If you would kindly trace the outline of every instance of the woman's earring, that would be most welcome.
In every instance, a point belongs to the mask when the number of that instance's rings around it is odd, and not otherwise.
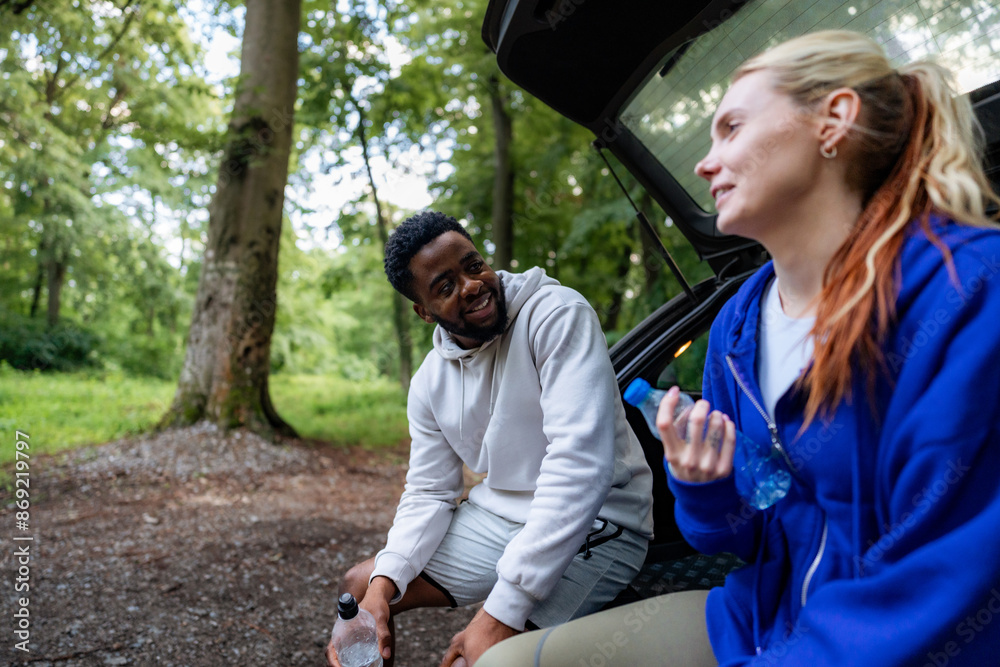
[[[829,159],[834,159],[837,155],[837,149],[836,144],[828,149],[827,147],[823,146],[820,147],[820,152],[823,157]]]

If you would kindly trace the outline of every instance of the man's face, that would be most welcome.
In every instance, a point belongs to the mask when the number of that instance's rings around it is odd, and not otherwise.
[[[471,241],[457,232],[449,231],[437,237],[422,248],[410,261],[410,270],[414,277],[412,287],[418,302],[414,304],[414,311],[428,323],[436,323],[449,332],[460,346],[467,349],[476,347],[502,334],[507,325],[507,308],[499,277],[486,263]]]

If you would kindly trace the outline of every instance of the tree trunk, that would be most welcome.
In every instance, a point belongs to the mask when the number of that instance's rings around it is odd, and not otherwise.
[[[514,173],[510,150],[512,142],[512,125],[511,118],[506,108],[506,96],[501,89],[498,76],[494,75],[489,78],[489,93],[491,102],[495,140],[495,148],[494,159],[495,167],[492,209],[492,236],[495,246],[494,256],[492,264],[495,269],[509,269],[513,254],[513,201]]]
[[[647,294],[653,294],[661,282],[664,263],[653,242],[649,236],[633,218],[632,224],[640,238],[642,253],[642,263],[644,270],[645,289]],[[654,209],[651,195],[644,191],[639,205],[641,210],[645,213],[648,219],[657,220]]]
[[[46,265],[43,259],[45,245],[43,241],[38,252],[38,257],[36,277],[33,289],[32,299],[29,314],[29,318],[35,319],[40,303],[40,297],[46,272]]]
[[[63,286],[67,267],[65,254],[51,256],[47,263],[47,323],[49,327],[54,327],[58,324],[61,301],[61,290]]]
[[[613,331],[617,328],[622,306],[626,283],[626,278],[631,266],[631,260],[632,248],[627,244],[622,249],[616,269],[615,281],[610,303],[607,309],[602,326],[605,331]]]
[[[392,289],[392,300],[393,322],[397,338],[400,365],[399,372],[400,383],[404,392],[408,391],[413,370],[409,310],[406,298]],[[364,110],[356,104],[359,115],[359,141],[361,145],[364,163],[376,210],[377,228],[383,251],[388,240],[389,232],[389,223],[386,219],[378,195],[376,186],[370,164],[367,136],[365,125],[366,118]]]
[[[239,87],[230,124],[227,145],[210,209],[208,239],[187,345],[186,357],[173,403],[160,426],[186,425],[207,419],[224,428],[247,427],[269,438],[276,434],[294,436],[294,430],[280,418],[271,403],[268,390],[269,358],[276,308],[277,264],[296,97],[301,0],[247,0]]]

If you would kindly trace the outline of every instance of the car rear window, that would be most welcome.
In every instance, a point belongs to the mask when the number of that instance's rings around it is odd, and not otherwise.
[[[761,0],[749,3],[730,16],[721,16],[717,26],[672,53],[631,99],[620,115],[625,126],[648,148],[705,212],[715,211],[707,183],[693,174],[695,165],[708,151],[710,121],[735,69],[748,58],[795,35],[817,30],[843,28],[865,33],[883,45],[895,66],[930,56],[954,71],[961,94],[1000,80],[1000,8],[989,1],[948,2],[944,0],[908,0],[837,2],[819,1]]]

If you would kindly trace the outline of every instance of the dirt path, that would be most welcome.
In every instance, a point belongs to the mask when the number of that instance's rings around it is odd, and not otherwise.
[[[11,491],[0,492],[4,614],[3,649],[8,664],[63,665],[173,665],[178,667],[220,665],[324,665],[323,652],[335,614],[337,582],[350,565],[375,553],[383,542],[405,477],[405,448],[385,453],[323,449],[300,442],[276,447],[240,431],[223,437],[211,428],[198,427],[79,450],[67,456],[32,459],[30,529],[31,542],[9,540],[16,533]],[[436,666],[451,636],[466,624],[476,609],[414,611],[398,618],[397,667]],[[29,596],[30,634],[28,654],[14,649],[17,599]],[[27,544],[30,550],[29,592],[15,592],[16,549]]]

